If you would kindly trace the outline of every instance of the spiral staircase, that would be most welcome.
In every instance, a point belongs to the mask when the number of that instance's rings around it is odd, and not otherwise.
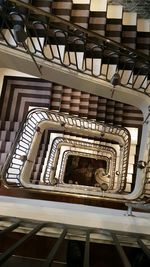
[[[128,206],[128,215],[132,215],[132,208],[139,208],[147,210],[150,204],[146,204],[150,194],[150,159],[149,140],[150,132],[149,119],[150,115],[149,104],[150,89],[149,48],[150,33],[148,20],[138,16],[136,12],[130,12],[121,5],[104,0],[100,1],[93,0],[89,1],[21,1],[0,1],[0,67],[4,69],[11,69],[37,77],[31,78],[4,76],[0,107],[1,113],[0,123],[1,127],[0,136],[0,163],[2,184],[10,190],[15,188],[36,194],[41,193],[51,195],[84,199],[90,199],[92,204],[96,198],[99,207],[102,201],[124,203]],[[149,230],[147,223],[150,214],[135,213],[137,230],[133,228],[132,216],[127,216],[126,225],[121,229],[124,212],[107,214],[107,221],[112,220],[112,224],[105,225],[105,211],[94,207],[85,210],[81,207],[77,210],[70,204],[64,206],[58,202],[58,206],[52,203],[47,208],[48,214],[53,214],[53,219],[45,216],[42,210],[46,204],[39,200],[35,202],[20,200],[20,205],[15,198],[6,200],[1,197],[1,202],[5,203],[1,215],[3,224],[1,228],[5,232],[20,228],[23,233],[30,228],[28,220],[32,221],[32,225],[37,225],[37,230],[33,231],[33,235],[47,226],[49,236],[58,236],[55,225],[41,224],[41,217],[44,222],[55,220],[57,227],[63,229],[56,243],[56,251],[52,251],[43,266],[50,266],[53,257],[59,247],[59,242],[63,242],[64,238],[72,239],[71,234],[78,240],[86,240],[84,259],[84,266],[89,266],[89,242],[95,242],[115,244],[122,261],[123,266],[132,266],[125,255],[121,245],[140,247],[149,256]],[[0,256],[0,265],[14,252],[13,247],[11,252],[7,251]],[[11,201],[18,207],[11,215],[18,218],[20,223],[10,216]],[[85,224],[84,219],[93,212],[94,222]],[[39,204],[42,209],[32,216],[32,210]],[[85,173],[83,179],[81,174],[83,170],[82,161],[89,162],[84,169]],[[74,223],[75,217],[83,212],[84,216]],[[58,218],[55,211],[60,206],[61,211]],[[99,222],[101,222],[102,235],[99,235]],[[23,208],[27,215],[17,211]],[[61,215],[62,210],[66,217],[64,221]],[[8,225],[8,221],[12,223],[15,221],[15,226]],[[99,176],[100,168],[105,172]],[[78,234],[83,226],[82,232],[79,239]],[[73,174],[73,169],[76,164],[76,169]],[[45,230],[40,233],[45,236]],[[69,223],[69,216],[73,217]],[[4,225],[9,227],[4,230]],[[127,240],[124,242],[125,233]]]

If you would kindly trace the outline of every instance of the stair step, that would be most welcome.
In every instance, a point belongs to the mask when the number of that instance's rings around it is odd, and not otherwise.
[[[49,3],[48,2],[47,4],[47,0],[41,0],[43,1],[35,0],[33,1],[31,1],[33,6],[35,6],[35,7],[47,12],[50,12],[51,8],[51,4],[53,0],[48,1]],[[30,2],[29,0],[28,2]]]
[[[49,144],[49,138],[50,134],[49,130],[45,130],[43,137],[43,141],[42,139],[41,142],[38,152],[35,162],[33,170],[31,176],[31,182],[33,179],[35,183],[36,179],[38,182],[40,179],[40,178],[42,171],[45,160],[45,159],[47,152]]]
[[[72,0],[66,1],[56,0],[52,0],[51,11],[52,9],[52,14],[53,14],[62,18],[68,21],[70,20],[71,13],[72,7]]]
[[[20,122],[16,122],[15,120],[15,122],[11,121],[1,121],[0,119],[0,128],[1,130],[12,131],[18,131],[20,124]]]
[[[9,154],[5,152],[1,152],[3,153],[0,153],[0,165],[3,165],[5,162],[8,155]]]
[[[9,153],[11,149],[12,143],[11,141],[5,141],[7,142],[3,141],[0,141],[0,153]]]
[[[99,34],[104,36],[105,34],[106,17],[107,5],[107,0],[103,0],[105,1],[91,1],[90,6],[89,23],[89,30],[91,30]]]
[[[71,13],[71,20],[70,18],[71,23],[76,24],[82,27],[87,29],[88,27],[89,14],[90,6],[89,2],[91,1],[88,1],[88,3],[73,3]]]
[[[58,85],[54,85],[53,88],[51,98],[50,106],[51,110],[59,111],[61,106],[61,102],[62,90],[62,86]]]
[[[32,175],[30,180],[32,184],[37,184],[38,185],[40,181],[39,176],[38,178],[39,173],[38,172],[34,172]]]
[[[80,100],[81,92],[79,91],[73,90],[75,91],[72,91],[71,97],[70,112],[68,113],[77,115],[79,114]]]
[[[38,172],[36,173],[41,173],[42,169],[42,166],[41,161],[40,163],[36,163],[35,167],[34,165],[33,173]]]
[[[81,91],[80,101],[79,112],[79,116],[81,116],[85,118],[89,117],[88,116],[88,112],[89,104],[90,94],[89,94],[82,92]]]
[[[97,118],[98,108],[98,98],[99,100],[98,96],[92,95],[90,94],[89,100],[88,113],[88,118],[90,119],[94,119],[92,118],[96,119]]]
[[[145,186],[145,190],[150,192],[150,183],[147,183]]]
[[[125,188],[124,191],[130,193],[131,191],[131,184],[127,183]]]
[[[3,141],[9,141],[13,142],[15,139],[16,135],[16,131],[13,131],[4,130],[0,131],[0,140]]]
[[[73,89],[69,88],[64,87],[63,89],[62,98],[60,110],[62,112],[69,113],[70,109],[70,105],[72,90]]]

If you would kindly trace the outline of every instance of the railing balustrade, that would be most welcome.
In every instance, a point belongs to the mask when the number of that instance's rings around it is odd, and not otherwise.
[[[95,33],[76,25],[36,8],[31,5],[15,0],[10,0],[3,3],[0,10],[1,17],[0,28],[0,45],[8,46],[21,52],[30,54],[40,73],[41,71],[36,61],[36,58],[40,58],[53,63],[58,64],[66,68],[110,82],[113,76],[110,70],[113,65],[114,73],[120,74],[120,82],[122,86],[127,87],[132,90],[136,90],[149,96],[150,94],[150,57],[126,47]]]
[[[22,218],[18,218],[8,217],[0,217],[0,226],[1,230],[0,233],[4,240],[8,238],[6,233],[13,234],[14,228],[16,233],[22,231],[24,235],[18,236],[14,243],[10,247],[6,249],[2,249],[0,257],[0,265],[2,265],[8,261],[14,254],[19,246],[23,245],[27,248],[25,241],[30,240],[37,235],[47,235],[56,239],[53,245],[46,258],[43,258],[43,262],[42,266],[46,267],[53,263],[55,255],[60,252],[60,247],[63,243],[64,239],[69,240],[78,240],[84,242],[85,247],[83,255],[83,261],[84,267],[89,267],[90,261],[90,242],[103,243],[110,244],[115,246],[122,263],[126,267],[131,267],[130,261],[125,252],[124,245],[130,247],[136,247],[140,249],[140,252],[143,252],[150,259],[150,252],[149,248],[150,242],[150,234],[143,234],[121,231],[83,226],[58,223],[51,221],[45,221],[43,222],[35,220],[31,220]],[[35,238],[36,242],[38,242],[38,238]]]
[[[79,151],[84,149],[84,152],[81,152],[86,155],[87,154],[86,150],[88,150],[88,153],[89,157],[98,158],[106,157],[109,162],[109,170],[106,170],[109,172],[109,176],[110,176],[109,180],[110,186],[109,184],[109,189],[113,189],[116,167],[116,161],[117,155],[119,158],[119,156],[113,147],[110,146],[112,145],[108,143],[109,146],[105,145],[105,146],[101,144],[101,140],[99,145],[94,144],[94,140],[91,141],[93,142],[88,142],[88,140],[84,141],[84,138],[82,141],[78,140],[72,140],[73,136],[71,136],[67,138],[65,136],[63,137],[59,137],[55,138],[52,144],[46,169],[44,176],[45,182],[52,184],[54,183],[53,180],[55,177],[59,153],[61,147],[66,146],[72,148],[71,153],[71,154],[75,153],[73,151],[74,147],[79,149]],[[63,178],[65,173],[65,169],[67,158],[69,156],[65,156],[62,160],[62,164],[61,164],[59,177],[57,177],[58,182],[63,182]],[[53,171],[54,168],[54,173]]]
[[[53,171],[52,167],[54,167],[54,172],[57,165],[57,159],[55,163],[55,154],[59,148],[59,145],[63,144],[64,140],[60,137],[53,142],[48,163],[47,171],[48,175],[44,179],[44,184],[40,182],[39,184],[31,184],[30,179],[36,157],[42,136],[46,128],[53,132],[61,134],[67,139],[67,136],[71,134],[71,139],[76,138],[73,140],[65,140],[66,145],[76,145],[87,150],[91,149],[91,151],[96,149],[101,156],[111,157],[112,166],[111,175],[111,181],[109,185],[111,190],[113,190],[112,197],[118,192],[118,193],[122,192],[126,184],[126,179],[130,142],[130,135],[127,129],[117,126],[108,125],[94,121],[89,121],[83,118],[79,118],[75,116],[72,116],[61,113],[57,113],[42,109],[36,109],[30,111],[27,116],[22,127],[19,131],[16,142],[15,142],[6,162],[2,172],[3,181],[8,186],[24,186],[30,188],[54,191],[59,191],[65,192],[65,188],[60,188],[60,186],[51,186],[49,182]],[[84,140],[90,139],[100,143],[100,145],[94,144],[90,141],[84,146],[85,142],[81,142],[80,137]],[[113,149],[113,146],[120,150],[119,155],[117,151],[117,162],[119,160],[116,171],[116,162],[115,153]],[[111,185],[115,183],[115,188]],[[73,190],[74,194],[77,190]],[[92,194],[89,190],[88,194]],[[109,194],[111,198],[111,192]],[[101,144],[105,143],[105,145]],[[97,192],[93,193],[97,194]]]
[[[31,114],[33,115],[29,114],[27,117],[27,121],[24,120],[24,122],[21,127],[19,131],[19,134],[17,135],[15,143],[14,143],[11,151],[8,156],[8,160],[6,162],[4,166],[4,170],[8,170],[5,174],[5,179],[6,183],[11,184],[11,186],[20,186],[20,174],[25,163],[28,158],[28,153],[30,149],[32,142],[34,136],[37,131],[38,133],[38,125],[40,121],[48,119],[46,115],[46,113],[41,111],[42,112]]]
[[[146,174],[144,186],[143,194],[148,197],[150,196],[150,148],[149,151],[149,155],[146,167]]]
[[[63,181],[68,158],[70,156],[82,157],[89,158],[96,158],[98,160],[102,160],[106,162],[107,164],[106,170],[106,174],[107,178],[105,177],[106,178],[101,177],[101,181],[105,182],[108,186],[108,190],[112,188],[113,188],[114,182],[113,180],[108,173],[111,168],[110,158],[107,157],[103,155],[95,155],[94,150],[92,155],[92,153],[88,153],[86,150],[84,151],[80,149],[77,149],[80,151],[65,150],[62,157],[61,165],[59,171],[59,177],[60,183],[64,184]],[[96,180],[95,183],[96,185]],[[83,185],[82,188],[84,187]],[[91,150],[90,152],[92,152]]]

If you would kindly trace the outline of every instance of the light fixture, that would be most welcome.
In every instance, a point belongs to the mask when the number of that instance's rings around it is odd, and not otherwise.
[[[115,73],[112,77],[110,81],[110,82],[113,86],[111,97],[112,99],[115,89],[114,91],[115,87],[116,86],[121,84],[121,78],[118,72],[115,72]]]
[[[102,190],[103,191],[107,191],[108,189],[108,184],[106,183],[102,183],[100,186]]]
[[[33,55],[30,51],[29,47],[28,46],[25,42],[27,38],[27,35],[25,31],[24,30],[23,26],[19,24],[15,24],[13,28],[14,32],[14,35],[16,42],[21,43],[22,43],[24,47],[27,51],[31,57],[37,68],[40,74],[41,75],[42,75],[41,68],[42,67],[38,65]]]
[[[19,161],[20,159],[23,163],[24,162],[27,160],[27,155],[20,155],[19,157]]]
[[[14,29],[14,34],[15,38],[18,43],[24,43],[27,38],[27,35],[22,26],[23,25],[17,24],[15,26],[14,24],[13,31]]]
[[[137,166],[138,168],[143,169],[146,167],[146,162],[141,160],[139,162],[138,160]]]
[[[121,84],[121,80],[120,76],[118,72],[116,72],[112,77],[110,83],[111,81],[111,83],[114,87]]]
[[[36,132],[42,134],[41,129],[38,125],[36,128]]]

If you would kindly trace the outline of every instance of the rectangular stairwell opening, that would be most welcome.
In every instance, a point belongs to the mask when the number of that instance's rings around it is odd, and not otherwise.
[[[90,158],[78,156],[74,156],[70,155],[68,158],[65,171],[64,180],[65,183],[80,185],[93,186],[100,186],[100,183],[98,183],[98,178],[96,179],[97,176],[100,175],[101,172],[102,176],[107,174],[108,173],[108,169],[107,162],[104,160],[100,159]]]

